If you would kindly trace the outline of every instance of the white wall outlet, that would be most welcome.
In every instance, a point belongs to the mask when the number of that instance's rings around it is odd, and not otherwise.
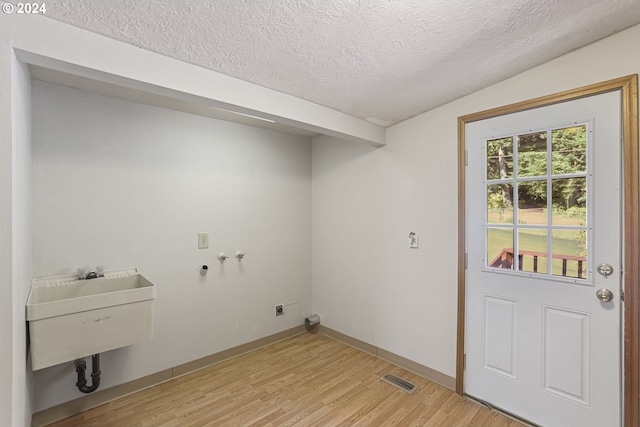
[[[201,249],[207,249],[209,246],[209,233],[205,232],[199,232],[198,235],[198,248]]]

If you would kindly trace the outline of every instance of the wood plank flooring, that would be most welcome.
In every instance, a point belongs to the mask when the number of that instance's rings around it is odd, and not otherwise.
[[[112,426],[122,427],[257,426],[279,427],[284,426],[372,426],[515,427],[521,424],[462,397],[449,390],[394,365],[320,334],[302,334],[117,400],[50,425],[55,427]],[[385,373],[392,373],[416,384],[418,389],[411,395],[379,380]]]

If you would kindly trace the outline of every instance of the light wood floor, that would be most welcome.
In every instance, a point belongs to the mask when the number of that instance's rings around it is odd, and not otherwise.
[[[51,425],[56,427],[109,426],[125,427],[148,426],[273,426],[362,426],[515,427],[521,424],[464,398],[445,388],[389,363],[320,334],[302,334],[109,403]],[[414,394],[409,394],[381,381],[380,377],[391,372],[418,385]]]

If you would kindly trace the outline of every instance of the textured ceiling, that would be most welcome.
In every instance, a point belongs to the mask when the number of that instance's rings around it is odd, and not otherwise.
[[[183,0],[48,0],[46,16],[134,45],[289,94],[386,126],[403,120],[475,91],[640,22],[640,0]]]

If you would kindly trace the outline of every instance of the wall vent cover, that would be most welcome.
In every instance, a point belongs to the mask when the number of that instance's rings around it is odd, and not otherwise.
[[[416,390],[417,386],[414,384],[395,375],[391,374],[385,374],[381,379],[381,380],[398,388],[410,394]]]

